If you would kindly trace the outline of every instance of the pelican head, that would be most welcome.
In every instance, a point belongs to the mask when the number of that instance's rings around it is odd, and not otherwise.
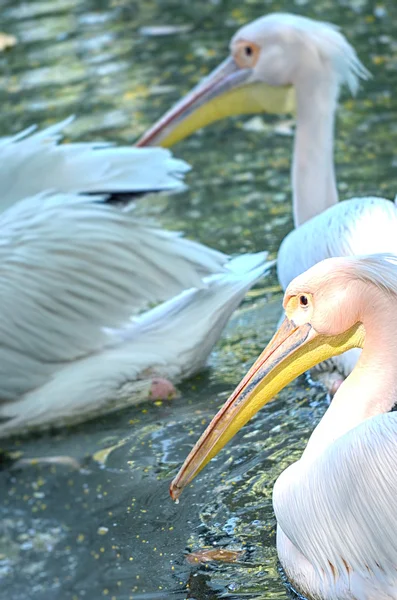
[[[230,56],[168,112],[154,124],[138,143],[138,146],[159,145],[168,147],[210,123],[232,115],[266,112],[273,114],[295,112],[296,92],[301,84],[309,89],[319,77],[334,78],[336,94],[341,83],[347,83],[353,93],[357,90],[359,77],[367,78],[368,73],[358,59],[355,51],[338,30],[330,24],[290,14],[274,13],[258,19],[242,27],[233,37],[230,44]]]
[[[205,431],[191,452],[171,486],[171,496],[177,499],[182,490],[256,412],[271,400],[278,392],[299,375],[322,361],[342,353],[354,347],[362,348],[366,335],[369,346],[369,331],[377,341],[380,327],[373,327],[375,321],[385,317],[390,329],[390,308],[384,305],[390,298],[390,293],[397,297],[397,257],[385,255],[372,255],[365,257],[332,258],[322,261],[292,281],[286,290],[283,304],[286,315],[285,320],[268,345]]]

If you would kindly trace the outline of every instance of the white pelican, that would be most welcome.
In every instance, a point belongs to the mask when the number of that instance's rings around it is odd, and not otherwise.
[[[32,135],[31,129],[11,138],[0,139],[0,180],[2,185],[0,227],[0,437],[30,429],[72,423],[146,399],[158,388],[158,376],[176,382],[201,368],[230,315],[248,289],[268,269],[265,253],[242,256],[230,261],[221,253],[183,238],[175,232],[167,232],[135,216],[130,207],[123,209],[105,202],[107,196],[76,194],[80,192],[117,192],[177,189],[183,185],[179,175],[188,169],[186,163],[173,159],[168,151],[160,148],[144,149],[111,147],[106,144],[57,144],[65,122]],[[168,300],[163,304],[131,322],[131,317],[152,301]],[[173,388],[165,383],[165,393]]]
[[[339,203],[335,178],[333,156],[334,120],[341,84],[347,84],[353,94],[357,91],[359,78],[367,78],[369,74],[360,62],[354,49],[334,26],[296,15],[275,13],[258,19],[242,27],[231,40],[230,49],[231,55],[148,131],[138,144],[144,146],[155,144],[170,146],[207,124],[230,115],[263,112],[277,113],[296,112],[296,128],[292,169],[294,229],[284,240],[278,253],[277,266],[280,284],[284,290],[292,279],[316,263],[328,257],[385,252],[397,253],[397,209],[395,203],[376,197],[356,198]],[[342,374],[348,375],[360,352],[354,351],[334,360]]]
[[[397,255],[374,255],[327,259],[296,278],[287,288],[284,298],[285,321],[251,369],[213,420],[191,452],[171,486],[171,494],[176,500],[182,490],[250,418],[289,382],[320,361],[353,347],[363,348],[358,363],[336,393],[332,403],[310,438],[302,457],[283,472],[274,486],[273,503],[278,524],[277,547],[281,563],[294,588],[308,598],[314,600],[397,600],[397,522],[395,512],[395,501],[397,494],[397,412],[389,412],[397,400],[397,367],[396,362],[397,316]]]

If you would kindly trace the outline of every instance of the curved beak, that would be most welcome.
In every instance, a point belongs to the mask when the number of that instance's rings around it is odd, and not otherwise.
[[[159,145],[165,147],[169,147],[201,128],[215,121],[234,115],[267,112],[274,114],[293,112],[295,105],[295,95],[293,87],[274,87],[255,80],[254,70],[249,68],[241,69],[235,62],[232,57],[229,57],[164,115],[147,131],[137,143],[138,147]]]
[[[214,418],[190,453],[170,487],[171,497],[176,501],[183,490],[205,466],[250,419],[282,389],[297,377],[320,362],[354,347],[362,347],[365,334],[362,324],[358,323],[344,333],[333,337],[321,335],[308,322],[298,326],[292,321],[286,318],[266,348]]]

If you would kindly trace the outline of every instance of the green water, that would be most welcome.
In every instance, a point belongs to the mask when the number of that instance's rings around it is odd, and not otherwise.
[[[278,571],[275,547],[275,521],[271,506],[271,488],[279,473],[301,453],[310,432],[326,407],[325,395],[300,379],[252,421],[184,494],[178,507],[168,497],[168,484],[194,441],[269,338],[279,315],[280,296],[274,275],[254,289],[235,316],[212,355],[207,372],[181,386],[182,397],[172,402],[148,404],[67,431],[10,443],[6,447],[29,456],[67,455],[76,459],[82,468],[74,471],[69,464],[0,471],[0,596],[9,600],[70,600],[188,598],[203,600],[219,598],[260,598],[264,600],[283,600],[289,596]],[[265,1],[117,0],[57,0],[16,2],[1,1],[0,30],[16,35],[20,43],[12,50],[0,55],[0,136],[15,132],[32,123],[47,125],[74,113],[79,117],[69,129],[70,140],[114,140],[129,145],[174,101],[226,55],[229,37],[243,23],[269,11],[284,10],[339,23],[373,76],[354,100],[343,94],[338,118],[336,151],[337,173],[341,197],[375,193],[392,198],[397,190],[396,114],[397,50],[397,11],[392,0],[382,4],[363,0]],[[174,151],[194,166],[188,178],[190,189],[182,195],[142,200],[139,211],[156,217],[165,227],[183,229],[188,236],[231,253],[269,249],[273,254],[292,225],[289,172],[292,138],[276,133],[277,119],[262,118],[260,131],[246,130],[247,117],[221,122],[178,145]],[[185,553],[205,546],[244,550],[238,564],[211,564],[199,567],[187,563]],[[91,458],[94,453],[121,440],[124,444],[112,452],[104,467]],[[171,35],[152,35],[163,25],[175,27]]]

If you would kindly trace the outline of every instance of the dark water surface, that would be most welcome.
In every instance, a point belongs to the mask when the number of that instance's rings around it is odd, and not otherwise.
[[[182,397],[172,402],[148,404],[60,433],[8,443],[6,447],[26,457],[60,455],[72,457],[82,466],[78,470],[70,460],[61,466],[51,464],[0,472],[0,597],[9,600],[70,600],[188,598],[203,600],[219,598],[255,598],[281,600],[289,597],[277,569],[275,546],[275,521],[271,506],[271,488],[279,473],[300,454],[312,429],[327,405],[324,394],[308,386],[302,377],[253,420],[186,491],[177,507],[168,498],[168,484],[194,441],[269,338],[279,315],[280,296],[274,274],[250,293],[214,351],[207,372],[181,386]],[[106,139],[131,144],[155,118],[225,56],[229,38],[239,25],[269,11],[284,10],[339,23],[373,76],[354,101],[344,93],[339,113],[336,149],[337,173],[341,198],[367,193],[393,197],[396,192],[397,153],[396,149],[397,13],[393,0],[377,3],[367,0],[270,1],[204,0],[57,0],[1,1],[0,30],[16,35],[20,44],[0,57],[0,135],[12,134],[32,123],[47,125],[74,113],[80,116],[69,129],[70,140]],[[188,192],[174,197],[145,199],[138,210],[157,218],[165,227],[182,229],[191,237],[230,253],[266,249],[274,253],[292,225],[289,175],[291,137],[276,133],[276,119],[246,117],[217,124],[175,147],[175,152],[193,165]],[[209,546],[244,551],[237,564],[192,565],[186,560],[185,553]],[[106,459],[101,450],[119,444]],[[170,26],[166,36],[156,27]]]

